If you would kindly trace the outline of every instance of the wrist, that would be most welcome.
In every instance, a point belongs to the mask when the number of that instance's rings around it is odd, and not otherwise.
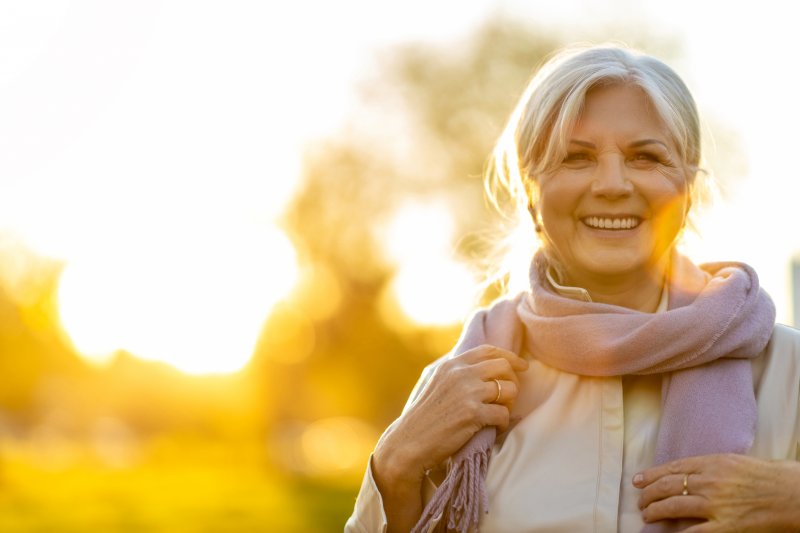
[[[796,461],[788,460],[779,462],[780,470],[777,477],[785,488],[787,497],[781,506],[783,511],[781,515],[784,519],[780,525],[782,531],[796,531],[800,532],[800,462]]]
[[[380,442],[372,456],[372,473],[375,481],[382,493],[386,490],[393,492],[415,492],[419,490],[424,476],[424,471],[408,452],[408,448],[393,446]]]

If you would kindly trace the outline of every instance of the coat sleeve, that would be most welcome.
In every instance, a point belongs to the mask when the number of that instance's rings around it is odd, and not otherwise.
[[[385,533],[387,526],[387,521],[380,492],[377,487],[372,474],[372,456],[370,456],[364,477],[355,504],[353,513],[346,522],[344,529],[345,533]],[[421,376],[414,387],[404,408],[402,413],[405,414],[424,389],[430,380],[437,366],[450,355],[448,354],[429,365],[424,369]],[[423,491],[430,492],[431,488],[426,486]],[[428,483],[432,485],[429,479]]]
[[[369,460],[359,493],[356,500],[353,513],[346,522],[344,529],[344,533],[385,533],[387,526],[387,521],[384,510],[381,495],[377,488],[372,475],[372,455]]]

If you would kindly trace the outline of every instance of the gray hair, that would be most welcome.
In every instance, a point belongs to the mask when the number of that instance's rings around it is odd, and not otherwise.
[[[701,158],[701,143],[700,122],[694,99],[683,81],[669,66],[657,59],[620,46],[603,45],[588,47],[574,47],[563,50],[552,57],[539,69],[526,88],[495,148],[485,184],[489,198],[498,208],[500,198],[522,203],[523,209],[527,204],[526,183],[557,167],[567,152],[567,137],[578,119],[588,91],[595,87],[616,84],[624,84],[639,87],[648,97],[670,133],[687,172],[687,177],[691,186],[699,169]]]
[[[705,188],[694,186],[701,162],[701,125],[694,100],[686,85],[674,70],[658,59],[619,45],[572,46],[555,54],[539,68],[522,95],[495,147],[485,176],[484,185],[488,200],[508,220],[519,222],[527,219],[527,208],[538,177],[555,170],[567,154],[568,136],[579,118],[587,94],[592,88],[620,84],[638,87],[646,94],[671,135],[685,170],[693,206],[699,204],[706,193]],[[488,270],[497,269],[488,281],[498,281],[509,268],[495,263]],[[514,237],[508,234],[506,243],[497,243],[500,256],[507,256]]]

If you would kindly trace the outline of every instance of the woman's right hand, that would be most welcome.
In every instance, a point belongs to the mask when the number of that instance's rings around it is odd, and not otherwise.
[[[442,362],[407,411],[390,426],[380,439],[372,458],[373,476],[383,499],[391,530],[401,530],[412,527],[421,513],[421,486],[425,472],[438,466],[463,446],[476,432],[487,426],[496,426],[500,432],[508,428],[511,409],[518,393],[517,373],[528,369],[528,362],[513,352],[489,345],[481,345]],[[498,386],[495,379],[500,383],[500,396],[497,400]],[[396,509],[399,514],[392,519]]]

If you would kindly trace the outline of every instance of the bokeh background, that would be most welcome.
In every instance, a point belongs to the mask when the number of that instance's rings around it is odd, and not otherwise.
[[[791,4],[765,0],[746,8],[706,1],[371,1],[221,2],[44,0],[0,3],[0,531],[338,532],[350,513],[369,454],[383,428],[396,417],[422,368],[451,347],[469,310],[497,295],[498,286],[483,284],[490,231],[499,222],[484,205],[480,177],[492,144],[536,64],[555,49],[567,43],[622,41],[663,58],[685,77],[704,115],[708,165],[717,184],[715,203],[699,216],[699,234],[686,236],[685,250],[697,260],[743,260],[754,265],[777,304],[779,321],[793,323],[793,256],[800,249],[796,196],[800,182],[796,51],[799,45]]]

